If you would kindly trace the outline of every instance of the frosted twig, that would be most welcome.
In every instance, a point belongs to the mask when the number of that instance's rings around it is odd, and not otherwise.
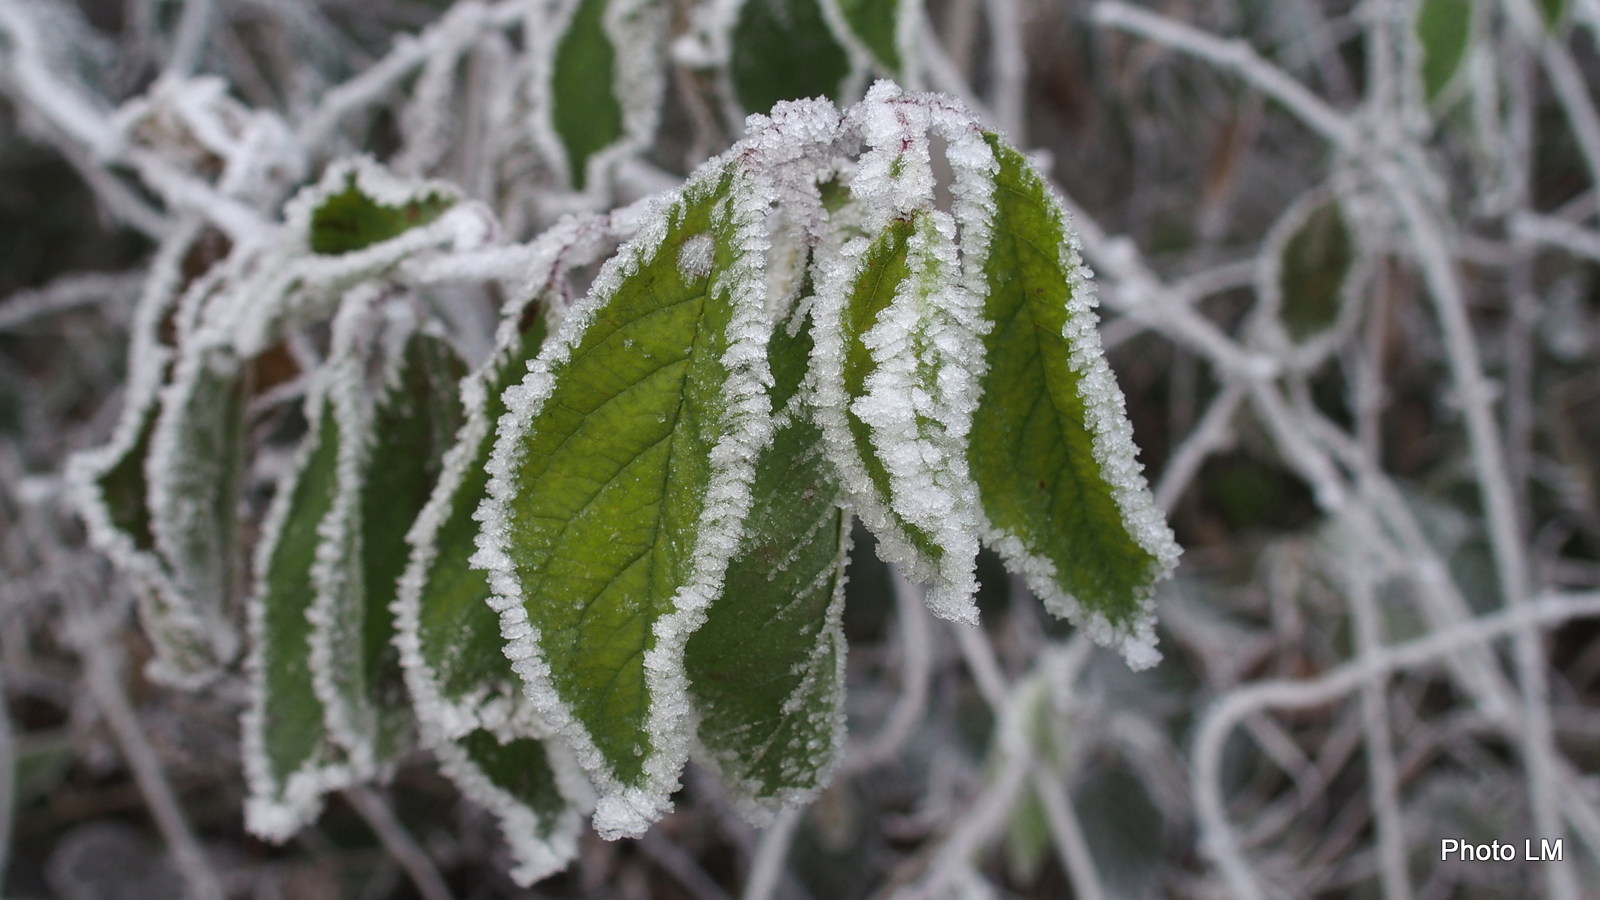
[[[795,831],[805,810],[794,807],[785,807],[777,813],[773,821],[762,833],[741,900],[770,900],[782,877]]]
[[[1189,54],[1235,73],[1278,102],[1317,132],[1342,149],[1353,150],[1357,132],[1346,116],[1338,112],[1299,82],[1262,58],[1245,41],[1223,39],[1171,19],[1116,0],[1102,0],[1093,7],[1092,16],[1099,24],[1115,27]]]
[[[368,786],[346,788],[342,794],[378,837],[387,852],[404,870],[424,900],[452,900],[452,894],[426,851],[420,846],[399,821],[387,801]]]
[[[1403,819],[1398,798],[1399,783],[1389,722],[1386,677],[1376,674],[1361,690],[1361,712],[1369,771],[1369,789],[1376,825],[1381,882],[1388,900],[1408,900],[1412,895],[1408,871]],[[1380,614],[1373,595],[1370,571],[1367,567],[1338,565],[1337,569],[1346,575],[1345,586],[1355,622],[1359,658],[1367,658],[1381,651],[1382,644]],[[1357,537],[1358,546],[1365,538]]]
[[[1091,854],[1078,817],[1067,790],[1060,777],[1046,765],[1036,764],[1032,770],[1034,788],[1041,805],[1058,854],[1072,884],[1074,896],[1078,900],[1102,900],[1105,895],[1094,860]]]
[[[200,61],[211,19],[213,0],[183,0],[183,9],[176,28],[171,51],[162,76],[171,80],[189,77]]]
[[[1195,769],[1194,799],[1203,833],[1203,849],[1217,863],[1234,897],[1247,900],[1265,897],[1243,856],[1228,819],[1221,788],[1222,749],[1233,728],[1246,717],[1266,708],[1308,708],[1333,702],[1371,679],[1408,668],[1436,662],[1441,656],[1530,628],[1550,627],[1575,618],[1600,615],[1600,593],[1548,597],[1435,631],[1426,637],[1386,647],[1306,681],[1261,681],[1240,687],[1226,695],[1207,711],[1198,730],[1193,757]]]
[[[185,883],[190,900],[223,900],[223,888],[191,829],[174,792],[122,686],[120,670],[122,665],[120,651],[106,639],[104,623],[85,606],[86,602],[74,592],[67,634],[79,652],[91,696],[109,724],[152,816]]]
[[[1412,238],[1445,338],[1452,379],[1466,420],[1474,465],[1487,514],[1490,539],[1503,601],[1513,609],[1525,601],[1528,579],[1525,552],[1491,398],[1483,377],[1476,343],[1452,260],[1438,225],[1401,174],[1391,165],[1378,168]],[[1536,634],[1529,629],[1516,640],[1516,663],[1525,711],[1522,747],[1528,772],[1535,830],[1545,834],[1557,834],[1561,820],[1556,798],[1552,758],[1554,751],[1543,653]],[[1578,890],[1568,867],[1548,867],[1550,896],[1556,900],[1575,900]]]
[[[1600,261],[1600,232],[1571,223],[1561,218],[1525,212],[1519,212],[1511,218],[1511,229],[1514,236],[1525,241],[1541,243],[1560,248],[1576,255]]]
[[[891,575],[899,625],[901,665],[900,692],[884,723],[868,744],[847,754],[840,776],[865,770],[897,756],[922,720],[925,713],[932,670],[933,654],[928,611],[920,596],[920,589],[912,585],[898,570],[891,568]]]
[[[990,36],[990,57],[992,105],[996,121],[1014,144],[1025,145],[1024,102],[1026,98],[1027,59],[1024,51],[1019,0],[983,0]]]
[[[1564,42],[1551,34],[1544,25],[1542,13],[1531,0],[1504,0],[1502,5],[1525,39],[1536,48],[1541,63],[1565,115],[1592,179],[1600,184],[1600,115],[1596,111],[1582,72]]]
[[[1159,508],[1170,511],[1199,470],[1208,456],[1232,440],[1232,423],[1233,417],[1245,395],[1245,388],[1237,382],[1230,382],[1212,402],[1204,415],[1169,458],[1154,492],[1155,503]]]
[[[711,877],[694,858],[676,844],[663,837],[659,831],[652,829],[639,842],[639,847],[650,859],[669,873],[698,900],[730,900],[729,895]]]
[[[16,292],[0,301],[0,331],[14,330],[39,318],[108,300],[129,298],[136,295],[147,274],[139,271],[126,273],[81,273],[62,276],[44,287]]]

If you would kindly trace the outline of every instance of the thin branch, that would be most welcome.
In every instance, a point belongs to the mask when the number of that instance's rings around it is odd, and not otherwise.
[[[386,800],[369,787],[362,786],[344,789],[341,793],[374,832],[388,853],[406,873],[424,900],[453,900],[451,892],[428,854],[401,824]]]

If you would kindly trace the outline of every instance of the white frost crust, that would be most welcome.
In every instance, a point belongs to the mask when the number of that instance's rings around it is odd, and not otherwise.
[[[897,220],[912,219],[916,223],[906,249],[909,274],[875,324],[861,338],[875,364],[859,398],[846,397],[843,386],[845,308],[871,243],[863,238],[848,242],[836,258],[821,262],[815,314],[818,417],[829,453],[860,516],[879,539],[879,556],[902,567],[910,580],[934,583],[927,602],[937,616],[971,624],[977,621],[975,564],[982,521],[977,489],[967,469],[966,444],[985,366],[982,338],[989,324],[982,318],[981,255],[988,245],[988,229],[965,228],[957,245],[956,219],[935,209],[929,133],[945,136],[954,172],[955,211],[968,223],[980,219],[992,196],[993,158],[973,145],[982,141],[971,115],[951,100],[929,95],[907,95],[889,81],[879,81],[848,117],[868,148],[858,164],[850,190],[861,205],[868,234],[879,234]],[[847,409],[869,426],[875,451],[889,478],[889,497],[880,497],[849,431]],[[917,550],[901,522],[923,531],[943,552],[937,563]]]
[[[459,190],[448,182],[399,179],[370,158],[362,155],[330,164],[317,184],[302,190],[284,206],[284,223],[266,246],[248,253],[238,253],[228,263],[235,282],[210,318],[213,327],[226,329],[241,358],[260,353],[287,328],[328,315],[345,290],[401,267],[425,271],[433,258],[485,250],[496,240],[498,226],[486,206],[461,199]],[[310,251],[311,216],[316,208],[345,189],[352,175],[358,190],[379,204],[398,207],[434,194],[455,202],[434,221],[407,230],[393,238],[344,254],[322,255]]]
[[[707,746],[696,733],[692,755],[724,786],[736,811],[752,825],[761,829],[770,825],[782,808],[808,805],[829,784],[842,759],[848,723],[844,705],[847,644],[842,626],[848,559],[851,548],[851,514],[846,510],[839,527],[839,553],[833,567],[819,574],[819,580],[834,578],[834,587],[819,637],[808,659],[800,665],[805,676],[784,702],[780,712],[788,716],[797,713],[818,688],[818,682],[827,679],[824,703],[832,712],[825,724],[813,721],[808,733],[827,729],[827,746],[807,744],[807,755],[812,759],[822,758],[823,762],[806,772],[794,768],[783,773],[787,785],[774,793],[767,793],[770,786],[741,771],[739,754]],[[834,655],[834,666],[826,671],[821,664],[831,650]]]
[[[1068,277],[1068,317],[1062,333],[1069,345],[1071,369],[1080,376],[1079,393],[1085,408],[1085,422],[1091,433],[1093,455],[1121,513],[1124,527],[1142,549],[1154,557],[1146,581],[1149,587],[1141,601],[1139,614],[1126,624],[1114,624],[1101,613],[1088,611],[1055,581],[1056,568],[1048,558],[1030,553],[1018,537],[1003,529],[985,526],[985,539],[1012,571],[1019,572],[1052,613],[1069,619],[1099,644],[1119,650],[1132,670],[1154,667],[1162,657],[1156,647],[1154,585],[1171,574],[1181,552],[1161,511],[1156,506],[1139,464],[1123,395],[1101,349],[1092,274],[1081,258],[1079,239],[1057,197],[1030,163],[1027,175],[1040,181],[1051,212],[1067,239],[1060,248],[1059,264]]]
[[[256,586],[247,605],[249,648],[244,662],[249,690],[249,705],[241,717],[243,763],[249,794],[245,805],[246,829],[265,840],[282,842],[320,815],[323,794],[355,784],[359,780],[345,762],[331,760],[332,750],[324,740],[322,749],[281,782],[273,771],[265,746],[266,687],[264,666],[266,573],[291,510],[295,485],[316,451],[324,400],[323,386],[319,384],[307,393],[304,407],[309,426],[306,439],[297,450],[290,466],[283,474],[263,525],[255,553]]]
[[[600,791],[593,824],[602,837],[638,836],[671,808],[670,798],[688,755],[693,723],[682,656],[687,638],[703,621],[705,607],[720,593],[726,566],[737,546],[749,506],[755,458],[770,441],[773,423],[765,388],[771,381],[765,353],[771,325],[764,308],[767,214],[778,197],[783,172],[820,154],[801,143],[823,138],[830,149],[837,137],[838,117],[830,103],[812,101],[781,105],[768,124],[698,170],[683,189],[658,198],[640,222],[637,235],[604,265],[586,297],[576,304],[522,381],[503,394],[509,412],[498,422],[496,443],[489,465],[489,493],[476,516],[483,523],[472,565],[487,570],[506,643],[505,652],[524,681],[524,692],[543,718],[567,739]],[[715,276],[711,290],[728,293],[733,311],[723,363],[730,373],[722,391],[728,418],[724,434],[710,454],[711,470],[689,576],[673,598],[672,610],[654,623],[655,646],[645,654],[645,670],[650,699],[646,730],[654,742],[645,759],[643,784],[625,785],[615,776],[588,731],[554,689],[548,662],[539,650],[540,633],[528,619],[525,596],[507,551],[509,508],[514,499],[523,441],[594,316],[660,247],[667,234],[669,216],[691,187],[713,185],[731,165],[735,182],[728,198],[719,204],[715,227],[739,249],[735,263]]]

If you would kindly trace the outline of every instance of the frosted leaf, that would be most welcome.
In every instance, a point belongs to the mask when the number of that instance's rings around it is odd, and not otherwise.
[[[726,69],[731,94],[745,112],[763,113],[781,101],[820,97],[842,100],[859,89],[861,68],[831,26],[825,0],[744,0],[730,7],[724,15],[729,51]]]
[[[845,641],[841,623],[850,516],[840,507],[840,489],[830,463],[820,451],[821,433],[805,409],[801,386],[807,372],[811,337],[802,312],[791,330],[786,324],[775,329],[768,347],[774,381],[770,399],[779,411],[774,441],[758,461],[752,488],[753,502],[739,549],[729,564],[723,594],[710,604],[706,621],[689,639],[684,657],[697,712],[696,757],[722,780],[735,807],[755,824],[764,825],[781,806],[806,803],[826,784],[842,750]]]
[[[610,261],[521,382],[503,394],[509,412],[499,421],[475,564],[489,571],[507,651],[540,715],[568,739],[600,791],[594,824],[606,838],[639,833],[667,810],[689,749],[690,713],[683,663],[684,642],[703,619],[705,606],[720,593],[727,560],[735,552],[749,504],[755,458],[771,438],[766,344],[771,328],[764,301],[767,218],[789,171],[809,170],[837,138],[837,115],[828,104],[792,104],[690,180],[681,193],[663,198],[642,221],[639,234]],[[712,236],[714,265],[708,278],[686,281],[677,263],[681,244],[698,235]]]
[[[846,26],[845,30],[869,53],[873,62],[883,73],[893,77],[903,77],[912,67],[906,65],[906,61],[910,58],[915,36],[917,6],[907,0],[824,0],[837,8],[838,21]]]
[[[485,574],[467,566],[479,528],[471,516],[486,493],[492,424],[505,412],[500,393],[520,379],[563,307],[566,268],[587,264],[611,239],[610,220],[594,217],[564,220],[523,251],[525,287],[503,309],[495,353],[460,385],[466,419],[445,457],[442,474],[408,534],[410,558],[395,599],[396,641],[424,746],[439,758],[442,770],[466,796],[496,814],[517,865],[512,875],[525,884],[563,867],[574,853],[582,814],[593,809],[592,789],[561,741],[551,736],[521,694],[520,680],[501,651],[499,617],[487,602],[491,594]]]
[[[893,220],[871,244],[859,239],[846,246],[822,277],[817,304],[817,411],[830,453],[861,518],[879,539],[884,560],[901,564],[910,579],[933,582],[928,605],[938,616],[975,623],[975,565],[979,527],[976,490],[966,472],[966,443],[982,365],[975,299],[962,285],[951,220],[946,214],[921,208],[908,219]]]
[[[662,44],[665,34],[664,7],[650,0],[567,0],[559,5],[552,27],[529,36],[541,43],[532,56],[547,69],[536,74],[536,140],[564,171],[574,189],[598,197],[615,163],[647,146],[656,129],[663,87]]]
[[[123,409],[111,440],[105,446],[73,456],[65,471],[92,544],[106,554],[131,582],[138,600],[142,624],[156,652],[146,671],[157,682],[183,687],[197,687],[214,678],[233,651],[232,634],[214,619],[203,617],[177,585],[156,549],[151,524],[146,469],[161,390],[171,370],[176,349],[162,340],[163,330],[176,335],[183,260],[203,233],[199,225],[182,226],[160,246],[144,286],[131,327],[130,363]],[[203,296],[208,287],[200,286],[193,295]],[[186,305],[193,307],[200,300],[191,298]]]
[[[366,778],[403,749],[412,723],[390,609],[406,559],[405,535],[433,489],[446,447],[462,422],[456,390],[464,369],[449,343],[418,327],[415,313],[407,299],[378,304],[377,290],[359,289],[348,295],[334,326],[334,358],[323,371],[333,412],[342,433],[361,436],[340,445],[336,495],[318,529],[320,540],[313,576],[317,597],[307,614],[313,625],[310,657],[314,686],[324,707],[327,730],[348,753],[353,771]]]
[[[1143,669],[1160,659],[1154,645],[1153,584],[1170,573],[1180,552],[1143,479],[1120,391],[1100,347],[1093,289],[1060,203],[1025,159],[993,134],[985,136],[998,163],[989,245],[981,266],[987,286],[983,315],[992,325],[983,339],[988,359],[967,452],[986,520],[985,539],[1057,615],[1069,617],[1098,642],[1119,646],[1131,666]]]
[[[306,615],[315,594],[312,573],[320,540],[318,527],[335,501],[341,432],[321,386],[305,399],[309,431],[280,482],[255,552],[257,579],[247,610],[250,642],[245,665],[251,703],[242,718],[242,752],[249,793],[245,810],[247,828],[267,840],[284,841],[319,814],[324,793],[353,784],[357,779],[324,728],[324,708],[315,690],[309,661],[311,625]]]

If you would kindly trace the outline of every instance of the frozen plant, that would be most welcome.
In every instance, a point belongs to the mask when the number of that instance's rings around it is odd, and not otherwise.
[[[189,217],[165,236],[134,321],[129,399],[112,443],[75,459],[69,470],[94,539],[130,577],[155,654],[148,674],[175,686],[201,687],[243,663],[251,700],[243,718],[248,828],[284,841],[320,814],[324,794],[385,777],[414,745],[430,750],[463,793],[498,816],[523,884],[563,868],[574,856],[584,814],[603,837],[641,836],[667,811],[691,755],[719,777],[733,805],[757,825],[817,795],[838,765],[844,745],[844,591],[851,519],[858,514],[908,579],[927,584],[934,613],[974,627],[978,546],[984,542],[1056,612],[1142,669],[1156,662],[1152,591],[1179,553],[1140,473],[1120,393],[1100,350],[1092,291],[1062,204],[1028,160],[952,98],[879,82],[844,112],[826,99],[781,101],[679,186],[606,214],[572,211],[526,243],[506,242],[495,212],[453,183],[399,174],[420,142],[387,167],[364,155],[332,161],[274,215],[270,206],[304,164],[276,120],[240,110],[210,81],[170,83],[124,113],[128,140],[192,142],[227,161],[218,182],[253,186],[224,237]],[[639,115],[622,110],[617,133],[590,138],[561,131],[569,202],[579,206],[628,153]],[[503,299],[491,347],[470,304],[447,303],[449,284],[488,282]],[[240,517],[253,477],[276,454],[277,472],[259,520]],[[563,50],[595,11],[579,3],[551,57],[559,84]],[[461,5],[442,30],[488,12]],[[649,16],[648,7],[612,6],[606,16]]]

